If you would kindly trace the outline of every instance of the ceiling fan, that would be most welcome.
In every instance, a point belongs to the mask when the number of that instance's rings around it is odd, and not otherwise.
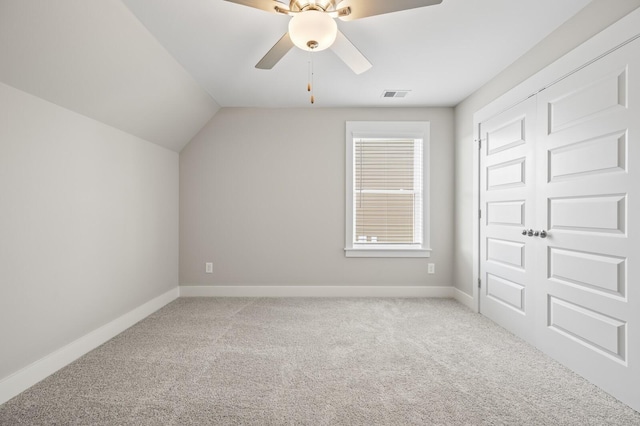
[[[308,51],[319,51],[329,48],[353,70],[356,74],[360,74],[370,69],[372,65],[362,53],[352,44],[342,32],[337,29],[335,18],[347,21],[404,10],[440,4],[443,0],[289,0],[225,0],[234,3],[244,5],[269,12],[288,15],[292,17],[289,23],[289,30],[269,51],[255,66],[260,69],[271,69],[295,46]]]

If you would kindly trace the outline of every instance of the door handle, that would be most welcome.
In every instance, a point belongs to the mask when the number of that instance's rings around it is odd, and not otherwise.
[[[521,233],[521,234],[525,236],[534,237],[547,238],[548,234],[547,231],[543,230],[539,231],[535,231],[532,229],[526,230],[528,229],[523,229]]]

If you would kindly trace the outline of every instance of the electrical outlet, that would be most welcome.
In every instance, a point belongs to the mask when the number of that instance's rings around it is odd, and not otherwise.
[[[207,262],[205,265],[205,272],[208,273],[213,273],[213,263],[211,262]]]
[[[435,274],[435,264],[433,263],[428,263],[428,274]]]

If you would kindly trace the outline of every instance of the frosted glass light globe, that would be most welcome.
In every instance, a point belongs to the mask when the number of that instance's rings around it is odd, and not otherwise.
[[[323,12],[315,10],[307,10],[299,13],[292,17],[289,23],[289,35],[294,44],[301,49],[306,50],[321,51],[331,46],[335,41],[337,34],[337,25],[334,19],[327,14]]]

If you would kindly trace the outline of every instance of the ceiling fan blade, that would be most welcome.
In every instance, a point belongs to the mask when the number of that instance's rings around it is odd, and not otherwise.
[[[360,0],[344,0],[338,3],[337,8],[341,8],[349,7],[351,11],[350,15],[341,16],[340,19],[347,21],[378,15],[416,8],[424,7],[439,4],[443,1],[441,0],[392,0],[382,1]]]
[[[331,47],[331,50],[351,68],[356,74],[360,74],[370,69],[372,65],[362,53],[351,42],[342,32],[338,31],[336,39],[334,43]]]
[[[226,1],[247,6],[262,10],[269,12],[276,12],[276,7],[283,9],[289,9],[289,2],[283,2],[276,0],[226,0]]]
[[[289,51],[294,45],[294,44],[287,32],[267,53],[256,65],[255,67],[259,69],[272,69]]]

